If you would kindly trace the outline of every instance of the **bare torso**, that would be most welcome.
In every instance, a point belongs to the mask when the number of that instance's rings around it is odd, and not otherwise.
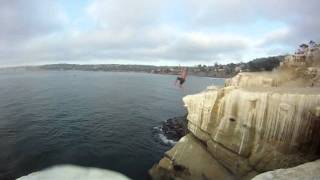
[[[181,76],[180,77],[184,79],[186,79],[187,75],[187,70],[188,69],[184,68],[181,73]]]

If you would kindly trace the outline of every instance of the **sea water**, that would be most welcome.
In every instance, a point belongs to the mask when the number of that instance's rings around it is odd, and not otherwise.
[[[141,73],[102,72],[68,71],[0,71],[0,179],[13,179],[57,164],[73,164],[88,167],[96,167],[114,170],[122,173],[134,179],[146,179],[148,170],[161,159],[165,151],[171,148],[174,142],[153,130],[167,119],[178,116],[182,116],[187,112],[183,106],[182,97],[189,94],[200,92],[210,85],[223,85],[224,80],[204,77],[189,76],[183,88],[173,86],[176,76],[170,75],[160,75]]]

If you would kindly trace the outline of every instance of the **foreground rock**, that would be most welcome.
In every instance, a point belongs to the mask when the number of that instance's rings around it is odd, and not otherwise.
[[[320,69],[319,72],[320,48],[303,57],[288,56],[279,69],[271,73],[241,73],[226,82],[226,87],[219,89],[212,87],[201,93],[184,97],[183,100],[188,111],[188,130],[193,135],[187,135],[188,139],[193,136],[193,141],[184,142],[184,147],[197,146],[203,149],[201,157],[207,156],[214,164],[219,163],[228,170],[238,179],[248,179],[257,174],[281,168],[289,168],[319,158],[320,152]],[[193,150],[177,150],[181,146],[177,144],[173,149],[166,153],[166,157],[160,161],[159,165],[154,167],[150,173],[154,180],[158,178],[158,172],[153,169],[161,169],[170,172],[171,176],[177,179],[181,178],[181,174],[169,165],[176,162],[175,157],[181,157],[178,166],[187,171],[182,175],[191,177],[195,176],[199,179],[216,179],[220,174],[225,171],[209,165],[207,161],[202,160],[198,162],[198,157],[192,153]],[[211,169],[212,174],[203,176],[194,170],[202,161],[204,166]],[[172,151],[176,153],[171,157]]]
[[[303,179],[304,180],[316,180],[320,179],[320,160],[317,160],[317,161],[306,163],[293,168],[283,169],[281,169],[264,173],[261,174],[253,178],[253,180],[289,180],[287,179],[294,180],[299,180]]]
[[[59,166],[55,166],[42,171],[32,173],[26,176],[21,177],[16,180],[130,180],[127,177],[119,173],[110,170],[95,168],[87,168],[71,165],[61,165]]]
[[[189,134],[184,137],[170,150],[166,153],[164,158],[159,162],[158,166],[154,166],[150,171],[150,174],[154,174],[153,179],[159,180],[176,178],[177,179],[191,180],[202,179],[233,179],[231,173],[229,172],[214,159],[210,155],[207,151],[205,146],[203,145],[190,134]]]

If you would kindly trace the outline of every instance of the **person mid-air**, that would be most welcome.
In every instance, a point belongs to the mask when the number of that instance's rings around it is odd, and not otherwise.
[[[176,86],[179,80],[179,87],[181,88],[183,84],[186,80],[187,75],[188,73],[187,68],[183,68],[181,72],[180,76],[178,76],[175,82],[175,84]]]

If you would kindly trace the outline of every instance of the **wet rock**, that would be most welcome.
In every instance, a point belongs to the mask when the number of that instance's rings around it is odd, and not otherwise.
[[[186,119],[187,115],[184,116],[171,118],[165,121],[161,126],[163,132],[165,136],[169,139],[176,141],[180,140],[179,139],[187,134],[187,121]]]

